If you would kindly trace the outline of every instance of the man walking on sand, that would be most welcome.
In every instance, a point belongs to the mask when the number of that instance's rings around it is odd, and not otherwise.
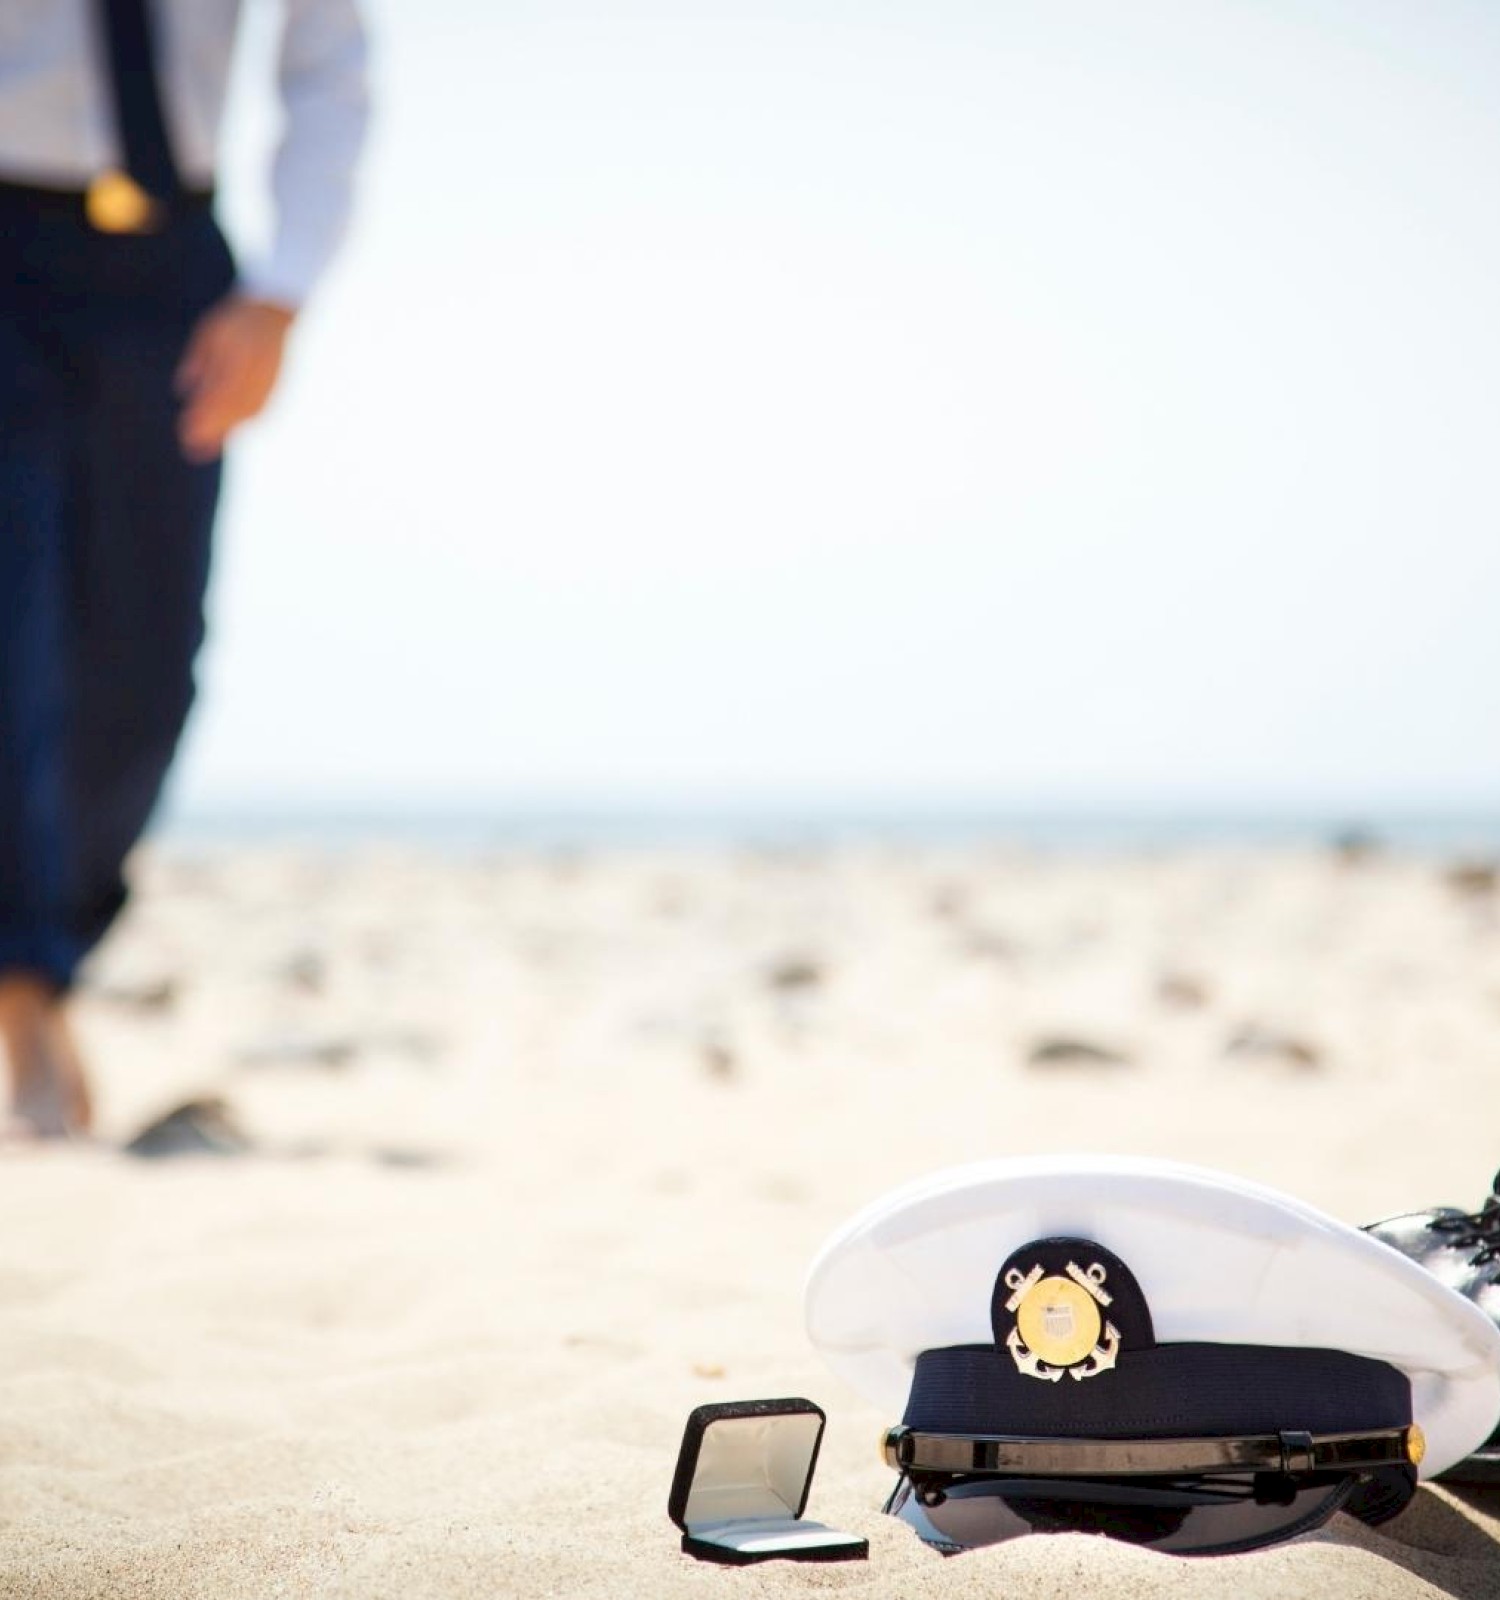
[[[268,258],[238,272],[211,212],[219,127],[240,0],[0,0],[0,1026],[15,1118],[42,1137],[87,1131],[91,1114],[87,1079],[67,1024],[66,1002],[80,962],[109,927],[126,898],[121,864],[149,820],[189,710],[224,441],[263,407],[276,383],[288,330],[343,233],[366,119],[366,48],[355,0],[283,0],[279,84],[286,122],[271,177],[278,222]]]

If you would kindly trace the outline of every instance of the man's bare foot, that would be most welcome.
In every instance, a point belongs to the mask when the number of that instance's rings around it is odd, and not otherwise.
[[[0,1032],[10,1072],[11,1111],[22,1132],[37,1138],[64,1138],[88,1133],[92,1119],[92,1107],[85,1070],[68,1022],[64,1002],[46,981],[23,973],[0,976]]]

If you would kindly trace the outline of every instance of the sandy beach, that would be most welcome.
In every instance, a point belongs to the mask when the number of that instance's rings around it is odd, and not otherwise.
[[[1040,1538],[945,1561],[877,1511],[890,1482],[874,1442],[887,1423],[823,1369],[801,1329],[802,1275],[827,1233],[885,1188],[944,1165],[1001,1154],[1108,1149],[1192,1160],[1280,1186],[1354,1223],[1442,1202],[1478,1206],[1500,1156],[1500,893],[1486,873],[1394,854],[1212,850],[1092,857],[992,848],[456,855],[402,849],[177,848],[142,861],[137,902],[92,975],[79,1017],[99,1077],[100,1141],[89,1148],[7,1150],[0,1162],[7,1223],[0,1255],[0,1367],[6,1447],[0,1460],[0,1595],[109,1600],[799,1595],[990,1597],[1500,1596],[1500,1495],[1427,1488],[1399,1520],[1373,1532],[1347,1519],[1271,1552],[1190,1562],[1080,1536]],[[686,1413],[700,1402],[809,1395],[830,1418],[808,1515],[870,1538],[866,1564],[715,1569],[682,1556],[665,1505]],[[120,1147],[156,1115],[193,1096],[219,1097],[245,1151],[147,1160]]]

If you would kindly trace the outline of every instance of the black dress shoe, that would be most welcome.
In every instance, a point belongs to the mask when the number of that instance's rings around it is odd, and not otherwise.
[[[1500,1325],[1500,1173],[1496,1173],[1491,1192],[1479,1211],[1469,1214],[1451,1206],[1400,1215],[1367,1226],[1364,1230],[1421,1265],[1442,1281],[1470,1299]],[[1440,1476],[1443,1482],[1500,1485],[1500,1428],[1496,1429],[1479,1451]]]

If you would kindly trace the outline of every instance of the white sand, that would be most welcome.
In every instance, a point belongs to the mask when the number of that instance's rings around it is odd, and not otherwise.
[[[242,1159],[131,1160],[107,1148],[6,1154],[0,1278],[0,1595],[107,1597],[783,1596],[818,1591],[937,1597],[1500,1596],[1500,1498],[1425,1490],[1401,1520],[1373,1533],[1347,1520],[1272,1552],[1191,1563],[1081,1537],[1039,1538],[945,1562],[876,1510],[889,1484],[873,1443],[886,1422],[823,1370],[800,1329],[801,1275],[827,1232],[886,1186],[945,1164],[1001,1153],[1106,1148],[1192,1159],[1283,1186],[1354,1221],[1446,1200],[1476,1205],[1500,1156],[1500,915],[1494,894],[1456,891],[1431,864],[1260,854],[1084,862],[979,852],[459,861],[399,854],[244,853],[157,859],[82,1011],[111,1141],[188,1092],[224,1093],[260,1148]],[[806,1393],[830,1413],[809,1515],[870,1536],[868,1564],[717,1569],[681,1556],[664,1508],[684,1419],[702,1401]],[[1126,1054],[1127,1065],[1028,1066],[1031,1045],[1064,1034]],[[1318,1064],[1224,1046],[1250,1027],[1295,1038]],[[156,1010],[140,1003],[162,979],[176,992]]]

